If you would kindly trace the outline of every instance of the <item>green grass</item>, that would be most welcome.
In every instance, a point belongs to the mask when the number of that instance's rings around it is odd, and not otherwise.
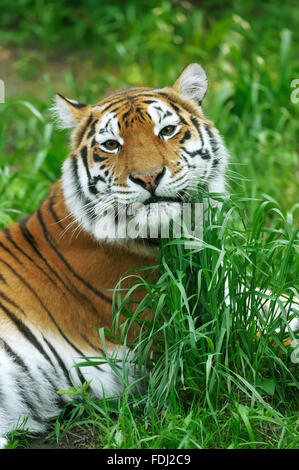
[[[291,102],[291,81],[299,76],[299,65],[294,55],[298,46],[298,8],[291,2],[228,2],[225,7],[213,1],[193,4],[186,2],[101,2],[80,2],[72,9],[64,3],[22,0],[13,8],[7,1],[0,20],[0,42],[11,54],[3,78],[6,84],[6,103],[0,106],[0,228],[34,211],[47,193],[49,186],[60,174],[61,165],[68,152],[68,134],[55,129],[47,111],[54,92],[58,91],[81,101],[96,102],[107,92],[129,85],[163,86],[171,84],[185,65],[194,61],[201,62],[207,71],[210,85],[203,109],[221,131],[231,154],[227,178],[231,195],[219,215],[213,214],[215,225],[208,224],[204,231],[204,245],[190,251],[175,243],[163,244],[159,259],[160,279],[156,285],[144,285],[148,293],[132,319],[129,312],[130,291],[121,306],[115,291],[115,325],[120,310],[127,315],[127,322],[122,332],[124,340],[132,322],[139,321],[138,314],[147,308],[154,312],[154,321],[143,328],[138,343],[133,345],[139,365],[149,361],[149,348],[154,345],[158,354],[150,360],[151,367],[147,389],[133,397],[128,390],[120,399],[93,401],[85,390],[75,390],[83,399],[65,410],[53,425],[50,435],[59,441],[78,427],[91,430],[94,436],[90,445],[108,448],[298,448],[298,366],[290,360],[292,349],[283,346],[283,339],[290,334],[284,328],[291,313],[291,299],[298,290],[298,159],[296,139],[299,130],[298,105]],[[280,321],[272,318],[262,327],[257,323],[258,309],[265,302],[265,289],[273,290],[272,313],[282,293],[292,296]],[[11,433],[11,447],[31,445],[22,426],[20,432]],[[223,298],[226,281],[232,301],[229,309]],[[246,285],[246,293],[240,292],[240,284]],[[281,333],[274,332],[278,325],[283,327]],[[258,329],[262,334],[260,340],[255,339]]]
[[[121,302],[117,292],[123,291],[121,282],[115,291],[114,314],[115,337],[120,336],[122,342],[126,343],[127,333],[137,322],[141,328],[140,336],[131,346],[136,356],[136,368],[148,364],[149,369],[146,387],[133,395],[126,381],[126,370],[123,380],[127,392],[117,399],[92,400],[85,388],[59,392],[81,397],[81,401],[68,408],[55,424],[52,433],[59,440],[79,426],[92,429],[94,437],[93,445],[109,448],[270,448],[293,448],[298,446],[297,418],[298,402],[298,370],[289,357],[293,349],[284,346],[283,339],[289,336],[294,339],[295,335],[287,329],[287,323],[292,317],[292,297],[298,290],[298,284],[294,283],[294,270],[298,269],[298,230],[289,224],[276,203],[270,200],[257,204],[252,222],[248,227],[236,201],[229,200],[225,202],[220,214],[212,210],[204,228],[204,243],[199,243],[191,251],[177,241],[164,241],[159,258],[160,280],[151,286],[140,277]],[[135,287],[146,288],[147,294],[133,315],[130,311],[130,296]],[[279,319],[275,319],[274,312],[281,294],[287,294],[291,297]],[[259,313],[269,295],[264,291],[272,289],[269,317],[264,321]],[[265,225],[266,216],[273,212],[277,217],[275,227],[270,230]],[[140,316],[145,309],[154,312],[153,322],[147,323]],[[229,307],[223,298],[226,282],[232,300]],[[127,318],[125,324],[118,328],[118,318],[121,313]],[[99,330],[99,337],[105,342],[105,330]],[[246,291],[241,291],[241,285],[246,285]],[[152,347],[155,354],[148,354]],[[257,340],[257,331],[262,336]]]

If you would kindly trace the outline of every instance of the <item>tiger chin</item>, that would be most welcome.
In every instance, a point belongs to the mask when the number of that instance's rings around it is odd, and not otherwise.
[[[84,358],[104,355],[96,328],[111,328],[113,288],[127,271],[155,265],[159,243],[165,225],[179,217],[181,206],[199,185],[212,193],[225,193],[225,172],[228,154],[221,137],[213,125],[204,115],[201,105],[207,90],[208,83],[205,71],[199,64],[194,63],[185,68],[172,86],[159,89],[145,88],[132,88],[117,92],[95,104],[88,105],[56,95],[52,109],[60,127],[71,129],[71,151],[63,166],[61,178],[53,185],[48,196],[34,213],[0,232],[0,447],[5,447],[5,435],[27,416],[26,426],[32,434],[46,431],[49,420],[58,415],[68,399],[68,395],[58,395],[57,391],[90,382],[90,391],[95,397],[120,395],[123,390],[123,384],[108,363],[86,367],[72,368]],[[106,339],[107,355],[122,359],[127,351]],[[136,381],[136,373],[132,364],[129,368],[128,382]],[[136,292],[133,300],[141,300],[143,292]],[[148,236],[148,225],[155,236]]]

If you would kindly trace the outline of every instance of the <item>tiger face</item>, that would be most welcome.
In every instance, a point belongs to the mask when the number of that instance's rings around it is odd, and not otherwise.
[[[224,173],[227,160],[227,152],[219,134],[210,121],[205,118],[201,105],[207,89],[207,77],[200,64],[191,64],[185,68],[172,87],[159,89],[143,88],[132,88],[118,92],[94,105],[84,105],[57,95],[54,109],[62,128],[73,128],[72,139],[73,150],[63,166],[63,189],[67,207],[77,222],[98,240],[114,241],[124,244],[141,242],[152,247],[159,239],[163,226],[181,215],[180,205],[188,200],[189,195],[199,187],[218,193],[224,192]],[[126,229],[130,226],[135,235],[131,237]],[[149,236],[148,227],[156,236]]]

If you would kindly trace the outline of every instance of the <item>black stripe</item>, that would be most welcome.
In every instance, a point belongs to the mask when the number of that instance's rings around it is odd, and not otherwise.
[[[205,160],[207,160],[211,159],[211,155],[207,150],[205,151],[201,151],[200,154],[201,158]]]
[[[54,271],[53,271],[56,276],[58,279],[72,296],[76,298],[80,303],[85,302],[88,306],[90,310],[95,316],[97,319],[98,317],[98,311],[93,304],[90,299],[80,292],[79,291],[72,283],[68,278],[69,277],[65,276],[69,284],[69,286],[65,283],[63,279]],[[49,264],[49,268],[52,269],[50,265]],[[55,216],[52,213],[53,217]]]
[[[145,99],[153,97],[153,98],[155,101],[160,99],[160,92],[156,94],[155,94],[151,91],[145,92],[147,91],[142,90],[134,93],[134,97],[136,102],[136,98],[139,102],[141,100],[143,104],[145,101],[145,100],[141,98],[145,98]],[[135,89],[138,90],[138,88]],[[132,91],[134,90],[133,88]],[[132,98],[131,99],[132,101]]]
[[[78,377],[82,385],[83,385],[86,381],[79,367],[76,367],[77,371]]]
[[[87,105],[83,103],[77,102],[73,102],[61,95],[62,94],[57,93],[58,97],[59,95],[61,99],[68,102],[71,106],[75,106],[74,107],[79,109],[80,108],[86,107]]]
[[[193,158],[197,156],[199,156],[203,159],[210,159],[211,157],[211,156],[208,151],[203,151],[202,149],[198,149],[194,151],[189,151],[184,147],[183,146],[183,151],[187,153],[191,158]]]
[[[89,106],[83,103],[78,102],[74,103],[69,101],[71,105],[79,109],[80,108],[82,108],[87,106]]]
[[[191,116],[191,121],[195,127],[198,133],[201,140],[202,148],[204,147],[204,142],[201,129],[199,124],[196,118],[192,117]]]
[[[49,270],[51,271],[58,281],[60,281],[64,287],[65,288],[72,294],[73,296],[77,289],[71,290],[68,286],[55,270],[52,267],[37,248],[37,244],[33,236],[29,230],[26,225],[27,221],[25,218],[20,226],[22,233],[25,239],[29,244],[31,247],[40,258],[46,265]],[[50,276],[38,265],[34,264],[45,274],[46,274],[49,279],[54,283],[54,282]],[[58,287],[56,283],[54,284]]]
[[[119,106],[117,106],[114,108],[110,109],[110,111],[108,112],[115,114],[119,111],[123,109],[124,108],[126,108],[128,104],[125,102]]]
[[[125,101],[127,101],[127,97],[123,97],[119,99],[116,99],[112,102],[105,108],[103,109],[103,113],[104,113],[113,106],[117,104],[122,103],[124,104]]]
[[[43,336],[43,339],[44,341],[47,345],[56,359],[59,365],[63,372],[69,386],[72,387],[73,385],[73,384],[70,379],[70,375],[62,359],[57,352],[51,343]]]
[[[78,171],[78,165],[77,158],[74,154],[71,156],[72,172],[73,178],[74,180],[76,193],[82,193],[82,190],[79,178]]]
[[[97,194],[98,192],[96,185],[98,181],[102,181],[102,182],[106,183],[105,179],[100,175],[98,175],[94,177],[88,182],[88,187],[89,191],[93,194]],[[90,208],[88,209],[90,210],[92,209],[94,212],[94,207]],[[105,176],[107,176],[108,172],[106,173],[105,171]]]
[[[13,239],[8,228],[3,230],[7,239],[14,247],[17,250],[31,262],[33,263],[36,268],[40,270],[56,287],[57,285],[48,273],[31,258]],[[19,221],[19,226],[21,230],[23,236],[34,250],[44,261],[47,265],[50,270],[55,274],[55,273],[37,249],[33,238],[29,232],[24,229],[29,218],[29,216]],[[0,242],[0,246],[2,246],[19,264],[23,265],[23,263],[6,247]]]
[[[192,116],[191,119],[191,121],[197,130],[199,134],[200,132],[200,126],[196,118]]]
[[[5,301],[14,307],[19,310],[26,316],[27,316],[23,309],[12,300],[4,293],[0,291],[0,297]]]
[[[187,121],[184,119],[180,112],[180,109],[175,105],[171,102],[169,102],[170,106],[175,110],[177,115],[179,116],[180,120],[183,124],[188,125]]]
[[[204,146],[204,141],[201,129],[200,128],[199,126],[198,130],[201,141],[202,147],[203,149],[205,145]]]
[[[23,401],[31,411],[31,417],[38,422],[41,422],[42,419],[38,412],[36,408],[36,404],[39,403],[39,397],[36,393],[32,386],[34,379],[31,374],[29,369],[20,356],[14,351],[12,349],[2,338],[0,341],[4,347],[4,348],[8,355],[12,357],[16,364],[22,369],[25,376],[30,378],[31,383],[30,392],[30,396],[28,393],[28,388],[27,391],[22,380],[22,376],[17,376],[16,381],[17,388],[17,392],[21,397]],[[35,401],[32,401],[32,392],[35,396]]]
[[[185,176],[183,173],[183,175],[177,178],[177,180],[176,178],[174,182],[176,183],[186,177]],[[178,170],[179,173],[181,170]]]
[[[89,180],[91,179],[91,177],[88,165],[87,158],[87,146],[84,146],[81,150],[81,157],[83,161],[86,172]]]
[[[45,341],[48,345],[57,359],[67,378],[67,379],[71,385],[72,387],[73,385],[70,381],[70,377],[68,372],[60,357],[54,349],[52,345],[44,338]],[[86,381],[80,369],[76,367],[78,377],[81,383],[82,386]],[[76,350],[80,355],[81,359],[86,359],[84,355],[80,350],[76,348]],[[102,369],[98,366],[95,365],[91,367],[93,367],[102,372]],[[89,343],[87,339],[84,336],[84,338],[88,344]]]
[[[35,291],[19,273],[3,259],[0,259],[0,263],[1,261],[7,268],[11,270],[16,277],[20,280],[37,299],[46,312],[52,317],[52,316],[38,295]]]
[[[209,136],[210,140],[211,148],[212,146],[212,151],[214,154],[217,153],[218,149],[218,146],[214,136],[211,130],[208,125],[205,125],[205,129],[207,132]]]
[[[40,252],[37,247],[37,244],[34,238],[26,226],[28,218],[19,221],[19,226],[22,234],[24,238],[37,255],[42,259],[48,268],[55,276],[55,277],[59,279],[59,277],[57,274],[48,263],[47,261]],[[28,259],[33,263],[35,267],[39,269],[52,283],[56,288],[57,284],[54,279],[50,276],[48,272],[46,271],[38,264],[25,252],[17,245],[15,243],[11,237],[11,241],[18,250]]]
[[[92,113],[91,113],[88,118],[79,135],[77,139],[77,145],[79,146],[86,132],[87,128],[90,124],[92,120]]]
[[[105,354],[103,350],[98,346],[95,346],[86,336],[82,334],[81,336],[91,348],[98,352],[99,352],[105,356]]]
[[[54,367],[54,366],[50,358],[47,354],[43,349],[41,345],[37,339],[28,327],[18,318],[0,302],[0,307],[6,314],[14,324],[21,334],[32,344],[49,363]]]
[[[131,109],[127,111],[121,116],[121,119],[125,122],[127,117],[128,117],[131,112]]]
[[[4,250],[11,256],[20,264],[22,265],[23,264],[15,255],[12,251],[1,242],[0,243],[0,247]],[[10,241],[7,236],[7,232],[6,234],[7,229],[4,229],[3,232],[5,233],[6,237],[8,240],[9,241]]]
[[[56,384],[52,379],[52,375],[49,377],[48,373],[43,369],[41,367],[37,367],[41,375],[43,375],[45,379],[49,384],[51,386],[54,393],[55,400],[56,404],[57,407],[61,409],[65,406],[65,402],[63,398],[63,396],[57,394],[57,390],[59,386],[59,382],[60,376],[59,378],[56,371],[55,371],[51,372],[51,374],[55,373],[54,378],[58,379]],[[43,420],[44,422],[44,417]]]
[[[106,123],[104,127],[99,130],[99,134],[102,134],[107,132],[107,129],[112,119],[111,117]]]
[[[103,157],[98,155],[96,151],[94,151],[93,154],[93,158],[95,162],[99,162],[103,161],[107,159],[107,157]]]
[[[99,181],[106,182],[104,178],[100,175],[96,175],[98,176],[93,177],[91,182],[92,184],[96,184]],[[106,173],[105,175],[107,176]]]
[[[97,296],[108,303],[112,304],[112,300],[89,283],[77,273],[68,261],[64,257],[62,254],[56,247],[52,241],[43,219],[40,208],[37,211],[37,215],[44,234],[45,239],[52,249],[57,255],[77,280],[78,280],[86,287]]]
[[[155,109],[160,111],[162,114],[163,112],[162,108],[158,105],[159,106],[154,106]]]
[[[82,200],[83,205],[86,205],[93,201],[85,196],[81,187],[78,170],[78,163],[77,159],[75,155],[71,155],[72,172],[76,193],[80,193],[80,196]]]
[[[59,227],[62,230],[66,229],[65,228],[58,217],[53,206],[54,206],[56,197],[57,195],[56,191],[48,197],[50,201],[49,204],[49,209],[56,223]]]
[[[60,408],[60,409],[64,408],[65,404],[65,402],[63,398],[63,395],[59,395],[57,394],[58,382],[57,384],[53,382],[52,378],[49,377],[46,371],[42,369],[39,367],[38,369],[43,376],[44,376],[46,380],[51,386],[55,395],[56,406]],[[57,375],[56,373],[56,378],[58,378]]]
[[[32,387],[30,391],[30,395],[27,393],[25,393],[29,391],[24,387],[24,385],[22,382],[22,378],[20,377],[16,377],[16,383],[17,391],[20,396],[21,397],[23,402],[27,407],[30,411],[30,417],[38,423],[42,422],[43,418],[42,417],[38,412],[38,411],[35,406],[39,397],[36,396],[36,402],[35,402],[31,400],[32,396]]]
[[[28,259],[33,263],[35,264],[34,260],[14,241],[8,228],[6,229],[5,230],[5,234],[7,239],[14,247],[16,249],[24,256]],[[19,221],[19,225],[22,233],[24,237],[23,230],[23,225],[26,224],[27,218],[26,218]],[[24,263],[19,263],[22,264]]]
[[[178,116],[179,116],[182,123],[187,125],[188,124],[181,114],[182,109],[180,109],[172,98],[165,93],[161,92],[162,93],[158,93],[162,96],[164,96],[168,103],[176,112]]]
[[[185,155],[181,154],[183,155],[180,155],[181,159],[182,157],[183,159],[187,165],[188,169],[195,169],[196,167],[195,165],[191,165],[189,161],[188,160]]]
[[[49,310],[45,305],[39,296],[35,291],[25,280],[22,276],[15,271],[12,267],[7,264],[4,260],[0,259],[0,262],[4,263],[21,281],[30,291],[35,297],[46,312],[58,330],[62,337],[66,340],[68,344],[74,348],[79,354],[83,354],[82,353],[64,334]]]
[[[181,144],[185,142],[185,141],[190,139],[191,135],[190,131],[188,130],[187,129],[184,135],[179,142]]]
[[[46,343],[56,358],[66,377],[68,382],[69,382],[70,386],[74,386],[70,379],[70,376],[69,372],[66,367],[61,358],[58,354],[57,352],[48,340],[43,336],[43,338]],[[77,368],[78,375],[80,380],[82,384],[86,381],[79,368]],[[81,355],[79,356],[85,359],[85,358],[84,354],[78,349],[75,350]],[[98,366],[92,366],[94,367],[100,371],[102,371],[102,369]],[[82,335],[82,336],[86,341],[89,345],[90,344],[86,337]],[[98,348],[103,354],[104,356],[104,352],[99,348]]]
[[[98,192],[98,191],[95,185],[97,183],[89,181],[88,183],[88,187],[89,191],[93,194],[97,194]],[[92,210],[94,209],[92,208],[88,208],[87,211],[87,213]]]
[[[98,121],[98,119],[95,119],[92,124],[90,129],[87,135],[87,139],[91,138],[95,133],[95,127]]]
[[[143,112],[141,108],[137,107],[136,109],[136,113],[138,113],[142,121],[143,120],[145,119]]]
[[[15,353],[12,349],[6,342],[3,338],[0,338],[0,344],[2,344],[3,345],[6,352],[13,358],[17,365],[23,369],[25,373],[29,375],[32,380],[32,378],[28,367],[17,353]]]

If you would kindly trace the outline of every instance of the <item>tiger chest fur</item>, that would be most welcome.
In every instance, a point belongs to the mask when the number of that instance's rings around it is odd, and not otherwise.
[[[158,242],[144,236],[133,238],[125,235],[128,223],[142,225],[146,218],[139,210],[120,218],[120,208],[127,208],[135,204],[146,206],[149,202],[159,203],[162,219],[151,214],[150,225],[159,231],[161,222],[170,220],[191,192],[201,184],[211,192],[224,193],[224,174],[227,161],[227,153],[219,133],[204,116],[201,106],[207,87],[206,74],[200,65],[192,64],[186,67],[173,86],[160,89],[136,88],[120,91],[94,105],[85,105],[56,95],[54,109],[61,128],[72,128],[72,150],[64,164],[61,179],[54,184],[49,195],[35,212],[0,233],[0,436],[17,426],[18,418],[28,416],[27,424],[31,433],[45,430],[48,420],[58,414],[65,402],[55,391],[91,380],[92,393],[100,397],[104,388],[106,396],[122,393],[122,385],[108,364],[73,369],[71,376],[69,371],[81,358],[98,355],[100,349],[98,332],[92,327],[112,327],[112,289],[128,270],[156,264]],[[117,346],[107,341],[109,350],[113,355]],[[6,442],[3,436],[0,447]]]

